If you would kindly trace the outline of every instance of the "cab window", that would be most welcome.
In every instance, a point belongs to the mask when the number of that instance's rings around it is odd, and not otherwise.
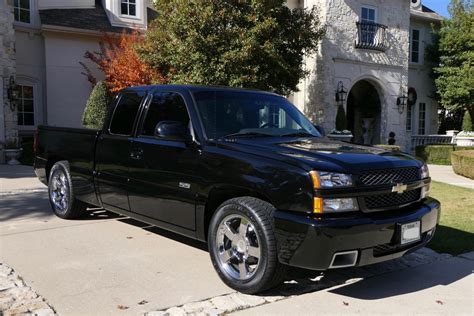
[[[109,130],[111,134],[124,135],[128,136],[132,134],[133,127],[134,123],[136,117],[141,103],[145,94],[142,92],[126,92],[121,95],[113,114]]]
[[[163,121],[174,121],[182,123],[184,126],[188,126],[189,122],[189,117],[184,99],[179,94],[172,92],[156,92],[153,96],[153,98],[149,106],[143,126],[141,135],[146,136],[154,136],[155,128],[157,124]]]

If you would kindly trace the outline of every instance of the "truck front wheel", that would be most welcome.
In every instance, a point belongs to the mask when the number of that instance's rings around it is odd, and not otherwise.
[[[69,169],[69,165],[67,161],[60,161],[55,163],[51,169],[48,184],[49,199],[54,213],[59,217],[66,219],[70,219],[79,217],[85,213],[87,208],[87,204],[83,202],[76,200],[74,196],[71,178]]]
[[[285,266],[279,263],[277,256],[276,240],[273,225],[273,213],[275,209],[272,205],[262,200],[251,197],[241,197],[226,201],[219,207],[211,219],[208,235],[209,251],[213,265],[221,279],[230,287],[243,293],[252,294],[264,291],[281,283],[285,275]]]

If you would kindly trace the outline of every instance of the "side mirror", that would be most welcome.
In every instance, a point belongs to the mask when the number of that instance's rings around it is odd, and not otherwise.
[[[190,135],[188,130],[186,126],[182,122],[176,121],[161,121],[156,125],[154,133],[155,137],[164,138],[172,140],[189,141],[190,139]]]
[[[316,129],[321,135],[322,136],[326,136],[326,135],[325,131],[323,127],[319,125],[314,125],[314,126]]]

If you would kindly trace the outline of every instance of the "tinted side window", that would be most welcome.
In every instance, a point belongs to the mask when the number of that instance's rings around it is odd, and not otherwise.
[[[137,114],[140,104],[144,96],[143,92],[127,92],[122,95],[114,111],[110,127],[110,131],[112,134],[127,135],[131,135],[135,118]]]
[[[154,136],[155,126],[162,121],[176,121],[181,122],[187,127],[189,123],[189,117],[186,108],[185,102],[179,94],[170,92],[158,92],[154,94],[147,113],[145,121],[143,125],[142,135],[150,136]]]

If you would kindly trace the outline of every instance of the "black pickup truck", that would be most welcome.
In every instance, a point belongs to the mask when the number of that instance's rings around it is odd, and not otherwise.
[[[256,293],[277,285],[283,280],[287,266],[318,270],[367,265],[396,258],[425,245],[433,236],[440,216],[440,203],[429,197],[430,179],[426,165],[407,154],[343,142],[332,141],[322,135],[310,121],[282,96],[264,92],[217,87],[166,85],[128,88],[119,93],[110,107],[108,117],[102,130],[78,129],[40,126],[35,137],[35,171],[40,180],[48,185],[50,202],[54,213],[61,218],[75,218],[85,213],[88,207],[101,207],[208,243],[211,260],[218,274],[228,286],[245,293]]]

